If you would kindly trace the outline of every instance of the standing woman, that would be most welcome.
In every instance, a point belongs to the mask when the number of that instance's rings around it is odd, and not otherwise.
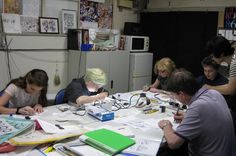
[[[207,45],[207,51],[211,54],[212,54],[214,60],[219,64],[222,62],[225,62],[229,64],[230,66],[229,76],[229,80],[227,84],[221,85],[216,86],[206,85],[205,86],[210,89],[214,89],[218,91],[222,94],[225,95],[229,95],[230,97],[231,98],[227,99],[228,106],[229,104],[230,109],[236,112],[236,60],[235,56],[234,49],[231,45],[229,41],[225,38],[221,36],[216,36],[213,40],[209,41]]]
[[[36,113],[36,112],[39,113],[43,112],[43,107],[47,102],[46,93],[47,95],[48,81],[48,77],[46,72],[40,69],[34,69],[30,71],[23,77],[20,77],[16,79],[11,80],[5,89],[3,94],[0,98],[0,113],[3,114],[15,114],[32,115]],[[4,106],[9,102],[9,106],[8,107]]]

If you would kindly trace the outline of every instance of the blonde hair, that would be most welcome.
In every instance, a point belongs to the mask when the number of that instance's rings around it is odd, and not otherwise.
[[[158,74],[159,69],[161,71],[166,71],[170,74],[176,69],[176,65],[175,64],[170,58],[166,57],[164,59],[163,57],[160,61],[159,59],[155,64],[154,71],[155,74]]]
[[[86,70],[86,73],[84,77],[85,82],[91,81],[96,84],[99,85],[103,86],[106,85],[107,81],[107,78],[105,72],[99,68],[90,68]]]

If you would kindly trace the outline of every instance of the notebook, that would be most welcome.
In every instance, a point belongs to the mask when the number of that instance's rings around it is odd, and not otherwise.
[[[132,145],[136,142],[132,139],[116,132],[106,129],[99,129],[92,131],[88,132],[81,136],[80,135],[80,140],[92,146],[97,149],[102,151],[110,155],[113,155],[118,153]]]
[[[14,118],[15,117],[8,117],[0,116],[0,144],[1,144],[11,138],[27,130],[34,128],[34,121],[30,120]]]

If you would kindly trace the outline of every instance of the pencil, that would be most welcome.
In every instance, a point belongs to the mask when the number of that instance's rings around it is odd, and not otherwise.
[[[176,115],[180,114],[179,113],[180,107],[179,105],[178,108],[176,112]]]

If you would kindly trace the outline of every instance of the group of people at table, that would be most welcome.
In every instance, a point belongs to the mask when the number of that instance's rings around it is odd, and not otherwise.
[[[161,120],[158,124],[163,131],[169,149],[164,152],[157,153],[161,156],[170,155],[179,155],[174,149],[182,148],[187,144],[187,148],[180,155],[199,156],[236,156],[236,151],[235,132],[234,123],[236,119],[236,61],[234,49],[228,40],[221,36],[217,36],[207,43],[207,49],[210,55],[203,59],[202,66],[205,74],[197,78],[190,72],[182,68],[176,69],[175,63],[169,58],[163,58],[157,61],[154,68],[154,72],[158,75],[156,81],[152,84],[143,88],[144,91],[157,92],[161,89],[167,91],[174,97],[184,105],[187,105],[187,111],[178,113],[174,115],[174,119],[180,123],[178,127],[174,130],[170,121],[166,120]],[[48,102],[46,97],[48,85],[48,77],[46,71],[39,69],[33,69],[24,76],[11,80],[6,86],[3,93],[0,97],[0,114],[12,114],[31,115],[43,112],[43,107]],[[103,88],[107,81],[106,73],[98,68],[89,68],[83,77],[75,79],[66,87],[65,91],[64,102],[70,101],[79,105],[92,102],[103,99],[108,96],[108,91]],[[229,78],[226,78],[217,71],[223,61],[230,65]]]

